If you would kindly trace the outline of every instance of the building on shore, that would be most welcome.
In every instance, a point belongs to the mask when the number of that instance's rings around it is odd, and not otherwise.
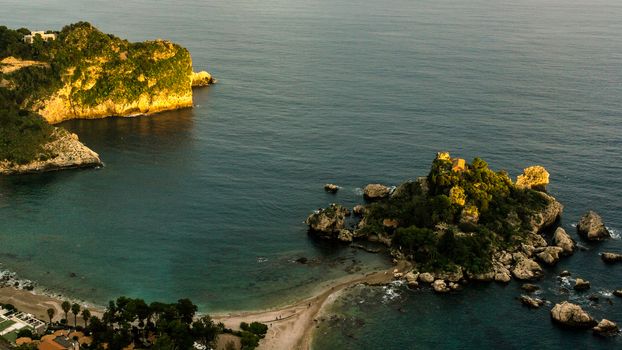
[[[30,35],[25,35],[23,39],[26,43],[32,44],[33,43],[36,36],[40,36],[44,41],[48,41],[55,40],[56,38],[56,34],[52,33],[47,34],[43,31],[32,31]]]

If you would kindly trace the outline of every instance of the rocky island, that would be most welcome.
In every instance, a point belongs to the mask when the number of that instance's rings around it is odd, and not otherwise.
[[[354,207],[355,218],[350,218],[350,210],[337,204],[311,214],[306,220],[311,234],[324,238],[348,242],[359,240],[385,243],[396,260],[405,260],[413,263],[413,269],[398,276],[406,278],[409,284],[416,285],[421,282],[431,284],[435,291],[444,292],[458,288],[467,281],[489,281],[508,282],[513,278],[526,281],[539,279],[543,273],[541,264],[554,265],[562,256],[573,254],[574,242],[562,228],[558,228],[549,236],[550,245],[542,234],[553,229],[563,210],[563,205],[545,191],[550,174],[541,166],[528,167],[514,184],[506,172],[490,170],[486,162],[476,157],[469,165],[463,159],[453,158],[446,151],[437,154],[428,176],[405,182],[395,188],[373,183],[364,188],[364,194],[367,204]]]
[[[26,29],[12,30],[0,26],[0,115],[3,127],[0,133],[0,174],[10,174],[102,165],[98,155],[80,142],[76,135],[71,135],[64,130],[49,125],[76,118],[87,119],[115,116],[123,117],[149,114],[192,106],[192,87],[209,85],[215,81],[208,72],[193,73],[191,56],[187,49],[169,41],[161,40],[133,43],[102,32],[88,23],[80,22],[65,27],[59,32],[33,36],[30,41],[30,31]]]

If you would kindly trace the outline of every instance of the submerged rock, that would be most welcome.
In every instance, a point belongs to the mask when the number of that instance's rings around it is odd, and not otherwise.
[[[616,323],[606,319],[602,319],[593,329],[593,333],[596,335],[605,336],[614,336],[618,334],[620,330],[619,329]]]
[[[390,193],[390,188],[381,184],[368,184],[364,189],[364,198],[371,201],[383,199],[388,197]]]
[[[598,323],[593,318],[578,305],[565,301],[555,305],[551,311],[551,316],[553,321],[563,326],[573,328],[593,328]]]
[[[607,252],[603,252],[601,255],[601,259],[606,263],[612,264],[615,263],[622,262],[622,254],[613,253]]]
[[[590,210],[581,218],[577,225],[577,232],[582,236],[588,240],[598,241],[610,238],[610,234],[603,222],[602,218],[595,212]]]
[[[535,292],[536,291],[540,289],[540,287],[536,285],[528,283],[521,285],[521,289],[529,293]]]

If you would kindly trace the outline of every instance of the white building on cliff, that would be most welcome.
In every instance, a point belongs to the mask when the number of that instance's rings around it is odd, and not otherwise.
[[[42,39],[46,41],[55,40],[56,38],[56,34],[50,33],[52,34],[47,34],[43,31],[34,31],[29,35],[25,35],[23,39],[26,43],[33,44],[34,40],[37,35],[41,36]]]

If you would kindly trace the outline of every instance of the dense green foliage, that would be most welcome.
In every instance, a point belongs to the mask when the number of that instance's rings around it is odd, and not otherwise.
[[[31,112],[20,109],[15,102],[13,93],[5,89],[0,89],[0,160],[7,160],[14,163],[21,164],[25,163],[38,159],[42,160],[52,156],[44,150],[43,146],[52,139],[53,128],[48,124],[39,116]]]
[[[111,301],[102,318],[90,317],[86,331],[92,334],[93,342],[90,348],[97,349],[101,348],[103,344],[108,344],[109,350],[120,349],[133,343],[142,348],[163,349],[191,349],[195,342],[208,346],[215,340],[218,334],[222,332],[224,327],[222,324],[216,325],[208,315],[195,319],[197,308],[189,299],[181,299],[176,303],[168,304],[156,302],[148,304],[143,300],[120,297],[115,302]],[[152,345],[148,341],[149,335],[155,335],[155,341]]]
[[[403,183],[389,199],[368,205],[361,233],[370,234],[379,233],[391,236],[393,245],[422,267],[433,270],[450,270],[459,265],[474,273],[481,273],[490,269],[492,252],[495,247],[512,245],[519,241],[530,226],[530,217],[546,204],[546,200],[535,191],[516,188],[505,171],[495,172],[489,169],[487,163],[478,158],[461,170],[452,169],[452,160],[437,158],[433,163],[430,172],[425,181]],[[399,221],[399,228],[395,230],[383,225],[383,220],[388,218]]]

